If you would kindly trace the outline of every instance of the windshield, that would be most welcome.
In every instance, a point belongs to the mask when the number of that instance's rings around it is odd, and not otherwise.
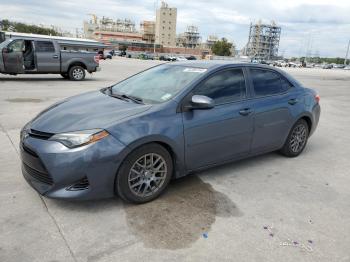
[[[202,75],[206,70],[206,69],[166,64],[155,67],[136,75],[117,84],[112,87],[112,94],[123,94],[141,99],[145,103],[161,103],[171,99],[182,89],[191,82]]]

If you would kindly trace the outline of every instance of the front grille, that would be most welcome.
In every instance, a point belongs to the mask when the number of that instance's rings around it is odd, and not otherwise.
[[[24,163],[23,162],[23,167],[26,172],[27,173],[32,177],[39,181],[40,182],[50,185],[53,185],[53,180],[49,174],[47,173],[40,172],[32,168]]]
[[[28,131],[28,135],[32,137],[40,139],[47,140],[55,134],[51,133],[43,132],[37,130],[31,129]]]
[[[67,190],[72,191],[84,190],[89,188],[89,182],[87,178],[88,177],[84,177],[84,178],[80,180],[74,184],[67,188]]]

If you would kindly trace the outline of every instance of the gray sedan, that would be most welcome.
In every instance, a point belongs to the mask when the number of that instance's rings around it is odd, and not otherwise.
[[[220,62],[187,61],[160,65],[140,73],[112,86],[70,98],[53,105],[39,114],[22,129],[20,143],[23,175],[30,185],[41,194],[50,198],[71,199],[92,199],[119,196],[123,199],[135,203],[142,203],[155,199],[163,192],[172,178],[178,178],[193,172],[255,155],[278,150],[287,157],[296,157],[303,151],[310,136],[316,129],[320,114],[319,97],[316,92],[305,87],[283,71],[267,66],[252,64],[239,64]]]

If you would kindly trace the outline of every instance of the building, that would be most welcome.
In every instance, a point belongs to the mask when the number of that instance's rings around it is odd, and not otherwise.
[[[178,36],[176,40],[176,45],[177,47],[194,48],[200,47],[201,43],[201,37],[197,26],[191,25],[192,26],[187,26],[187,27],[186,31]]]
[[[156,14],[156,20],[155,39],[156,43],[165,47],[175,47],[176,45],[176,32],[177,12],[177,8],[170,8],[166,2],[162,1],[161,6],[157,11]]]
[[[204,47],[208,49],[211,49],[214,44],[218,41],[219,41],[219,38],[215,35],[209,35],[207,38],[206,42],[204,43]]]
[[[250,24],[250,30],[248,42],[244,50],[244,54],[254,59],[263,60],[268,60],[275,59],[278,55],[278,51],[280,39],[281,31],[281,27],[277,26],[273,21],[271,24],[262,24],[260,20],[257,24]]]
[[[155,25],[156,25],[154,21],[142,21],[140,25],[140,30],[142,35],[142,39],[148,43],[154,43],[155,39]]]
[[[99,19],[96,15],[92,14],[91,13],[92,19],[89,21],[84,21],[84,36],[87,38],[95,38],[96,36],[96,31],[103,32],[109,32],[126,33],[133,34],[137,33],[136,27],[134,22],[128,19],[121,19],[113,20],[110,18],[106,17],[102,17],[102,19]]]

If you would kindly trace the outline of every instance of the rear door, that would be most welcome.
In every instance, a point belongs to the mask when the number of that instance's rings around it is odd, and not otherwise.
[[[207,110],[194,110],[183,112],[183,117],[185,144],[185,154],[187,169],[194,170],[206,166],[226,161],[241,156],[247,155],[250,150],[253,128],[253,113],[250,109],[250,104],[247,99],[247,91],[245,77],[242,68],[228,69],[216,73],[198,85],[190,95],[205,95],[215,100],[215,107]]]
[[[37,40],[39,41],[35,41],[35,50],[37,65],[38,72],[57,73],[61,72],[60,71],[60,52],[59,48],[55,48],[53,41],[47,40]]]
[[[5,53],[4,49],[2,52],[4,65],[6,74],[7,73],[23,73],[24,69],[23,68],[23,55],[24,41],[20,39],[11,42],[7,47],[7,51]]]
[[[252,153],[257,152],[280,148],[284,143],[294,118],[292,113],[293,107],[296,107],[299,101],[294,92],[292,84],[280,74],[273,70],[258,68],[250,68],[250,77],[253,88],[253,97],[252,101],[255,114],[253,142],[252,143]]]

